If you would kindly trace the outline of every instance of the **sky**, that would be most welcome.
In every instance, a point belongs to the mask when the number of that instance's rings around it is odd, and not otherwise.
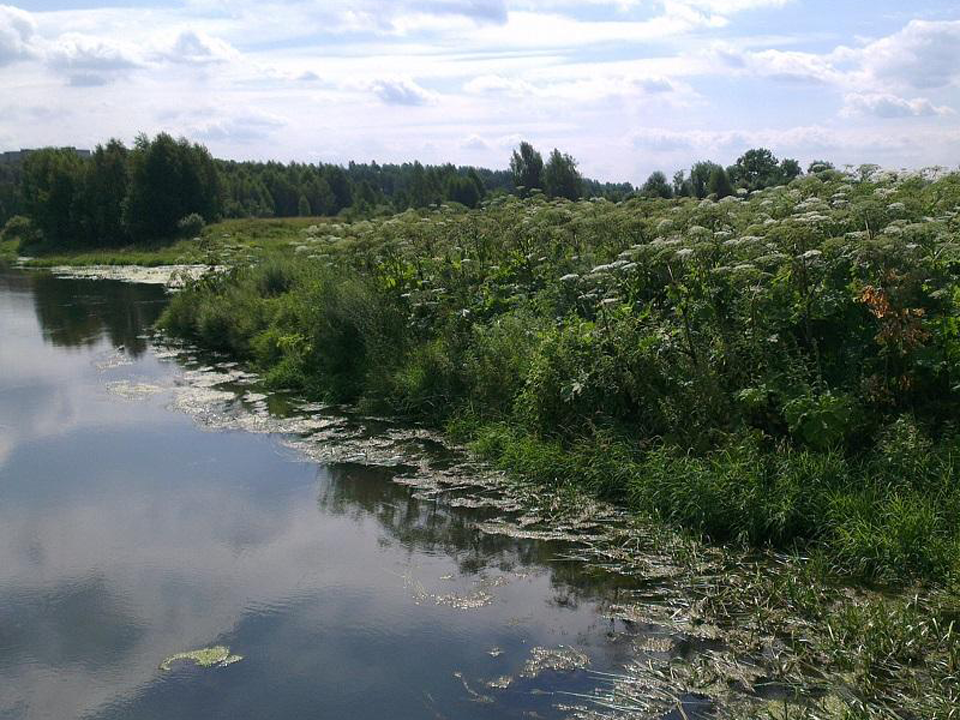
[[[89,148],[114,136],[130,143],[137,134],[164,131],[206,144],[217,157],[308,162],[399,161],[446,162],[504,168],[518,140],[526,138],[545,153],[556,147],[576,157],[585,175],[603,180],[641,182],[656,168],[670,173],[705,158],[729,165],[749,147],[766,146],[780,157],[893,167],[957,166],[960,161],[960,8],[958,0],[561,0],[39,0],[21,0],[19,5],[0,5],[0,150],[58,144]]]

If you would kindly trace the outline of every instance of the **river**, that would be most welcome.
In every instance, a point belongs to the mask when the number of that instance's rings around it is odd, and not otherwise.
[[[163,287],[106,280],[80,280],[12,270],[0,271],[0,719],[295,718],[560,718],[633,656],[637,628],[607,612],[623,585],[563,557],[567,543],[534,533],[507,535],[482,531],[498,513],[410,479],[411,470],[449,472],[453,461],[427,433],[398,433],[373,419],[348,431],[330,410],[283,396],[268,396],[232,365],[169,349],[148,333],[167,300]],[[221,645],[240,661],[209,667],[165,658]],[[325,453],[323,431],[333,428],[368,452]],[[411,459],[384,461],[384,457],[410,448]]]

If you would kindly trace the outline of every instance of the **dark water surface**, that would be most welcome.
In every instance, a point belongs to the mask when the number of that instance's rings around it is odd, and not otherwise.
[[[597,677],[584,669],[519,676],[534,648],[575,649],[589,657],[591,670],[617,670],[628,651],[601,610],[613,590],[568,562],[557,561],[557,543],[483,534],[475,527],[485,511],[451,507],[440,499],[418,499],[413,488],[392,481],[394,470],[354,463],[322,465],[294,453],[280,435],[209,429],[173,405],[170,392],[136,392],[136,387],[176,388],[189,368],[152,348],[144,335],[165,304],[160,287],[0,271],[0,718],[339,718],[363,719],[559,717],[557,690],[589,693]],[[244,659],[226,667],[202,668],[182,662],[163,672],[158,665],[173,653],[225,645]],[[485,684],[504,675],[513,679],[505,690]]]

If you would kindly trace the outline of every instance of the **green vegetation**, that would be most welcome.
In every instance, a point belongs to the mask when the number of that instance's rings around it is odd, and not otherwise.
[[[57,249],[25,261],[27,267],[39,267],[106,265],[137,265],[150,267],[163,265],[232,263],[246,261],[253,262],[268,255],[295,255],[294,243],[298,242],[307,228],[327,226],[331,221],[325,218],[284,218],[280,219],[232,219],[204,226],[196,236],[168,242],[134,244],[115,248],[93,248]],[[17,240],[0,243],[0,253],[6,247],[11,261],[17,257]]]
[[[181,221],[194,214],[206,223],[218,219],[220,211],[219,175],[210,154],[201,146],[160,134],[153,141],[141,135],[130,152],[118,140],[98,147],[89,159],[84,159],[71,149],[46,149],[29,154],[23,164],[20,190],[25,214],[31,223],[28,230],[20,229],[20,251],[24,254],[62,248],[113,247],[172,238],[183,228]],[[4,227],[6,233],[16,216]]]
[[[341,216],[345,220],[387,216],[409,209],[433,208],[447,201],[475,210],[484,200],[511,194],[527,197],[538,193],[574,201],[586,197],[618,201],[636,195],[651,198],[729,196],[738,188],[752,191],[790,181],[802,173],[795,160],[780,161],[764,148],[749,150],[727,169],[710,161],[695,164],[688,179],[683,171],[676,173],[672,185],[661,171],[654,172],[638,192],[630,183],[602,183],[581,177],[575,158],[554,148],[546,163],[533,145],[522,141],[510,160],[510,170],[424,165],[417,162],[394,165],[367,164],[319,165],[218,161],[202,146],[161,133],[152,139],[140,134],[131,150],[115,139],[85,155],[72,148],[46,148],[25,153],[25,159],[0,165],[0,224],[7,239],[18,237],[20,254],[34,256],[81,250],[164,244],[198,236],[203,226],[227,218]]]
[[[409,208],[423,208],[447,201],[474,208],[488,196],[516,193],[518,177],[513,171],[444,165],[427,167],[417,162],[392,165],[350,163],[347,167],[327,164],[316,165],[220,161],[213,159],[205,147],[162,133],[151,139],[141,134],[131,150],[115,139],[97,147],[88,157],[71,148],[48,148],[27,152],[24,160],[0,164],[0,228],[14,222],[7,234],[18,233],[21,254],[38,255],[81,249],[164,243],[197,236],[204,225],[226,218],[342,216],[346,219],[390,215]],[[618,199],[634,191],[630,183],[612,184],[582,179],[572,158],[555,150],[545,168],[538,152],[524,142],[524,147],[539,163],[532,189],[544,190],[549,196],[576,199],[584,193]]]
[[[224,646],[214,646],[198,650],[174,654],[164,659],[159,666],[161,670],[166,671],[170,670],[174,662],[182,661],[193,663],[200,667],[206,668],[215,667],[224,667],[242,660],[242,656],[231,654],[229,648]]]
[[[891,583],[916,578],[947,584],[960,580],[960,437],[957,433],[960,276],[960,177],[886,174],[867,168],[855,174],[828,170],[744,197],[698,200],[634,199],[623,203],[501,199],[472,212],[453,208],[306,230],[296,244],[296,262],[278,258],[203,279],[175,298],[162,321],[167,330],[248,359],[276,385],[447,425],[500,465],[541,483],[575,485],[716,539],[814,552],[839,573]]]
[[[14,240],[5,240],[0,237],[0,265],[14,261],[17,256],[18,241]]]

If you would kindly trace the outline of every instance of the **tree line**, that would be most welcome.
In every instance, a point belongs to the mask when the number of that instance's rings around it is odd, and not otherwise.
[[[6,225],[3,236],[54,246],[118,246],[134,242],[152,242],[197,233],[203,225],[223,218],[351,215],[369,217],[452,202],[474,209],[490,195],[514,194],[526,197],[540,193],[552,198],[604,197],[615,202],[636,195],[655,198],[725,196],[742,189],[753,190],[788,182],[803,173],[796,160],[778,160],[768,149],[749,150],[727,169],[711,161],[697,162],[689,172],[678,171],[670,183],[662,172],[655,172],[639,189],[628,183],[604,183],[583,177],[574,158],[555,148],[546,159],[529,142],[521,142],[511,157],[509,169],[497,170],[452,165],[350,163],[346,165],[215,160],[204,146],[162,133],[152,138],[141,134],[130,149],[117,139],[98,146],[88,158],[69,148],[47,148],[29,153],[22,162],[0,164],[0,225]]]
[[[803,171],[798,161],[791,159],[779,160],[768,148],[757,148],[746,151],[734,164],[726,168],[712,161],[701,161],[694,164],[688,173],[684,170],[676,171],[671,183],[662,171],[654,171],[641,187],[639,193],[643,196],[653,198],[689,197],[702,199],[712,195],[721,198],[735,194],[738,190],[750,192],[788,183],[802,175]],[[831,162],[815,161],[808,167],[808,173],[833,168]]]

